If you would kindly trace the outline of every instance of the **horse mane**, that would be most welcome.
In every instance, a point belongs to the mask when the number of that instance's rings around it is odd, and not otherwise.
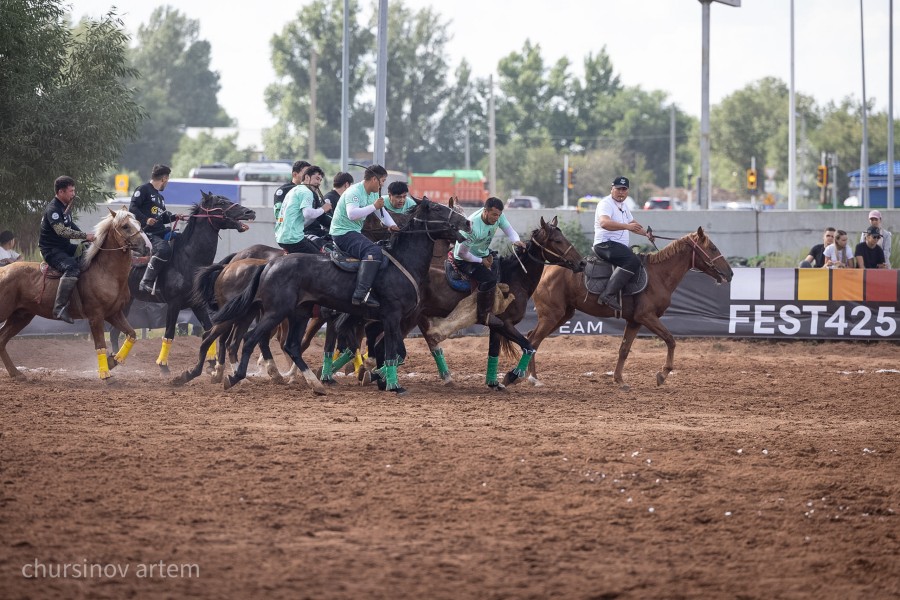
[[[113,215],[111,214],[97,223],[94,228],[95,239],[88,249],[82,259],[82,264],[86,267],[91,264],[94,259],[99,253],[111,229],[123,220],[133,218],[130,212],[126,209],[122,208]]]
[[[689,247],[689,242],[686,240],[689,238],[702,247],[708,247],[708,240],[705,245],[698,242],[698,236],[695,231],[676,240],[657,252],[647,253],[642,253],[642,256],[646,258],[648,264],[657,264],[667,261],[680,252],[686,247]]]

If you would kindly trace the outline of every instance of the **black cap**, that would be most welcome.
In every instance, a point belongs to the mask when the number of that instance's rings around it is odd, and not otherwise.
[[[618,176],[620,177],[615,178],[612,183],[612,187],[621,187],[630,188],[630,183],[628,178],[623,176]]]
[[[881,230],[877,227],[872,226],[867,229],[866,232],[867,235],[871,235],[875,237],[882,237]]]

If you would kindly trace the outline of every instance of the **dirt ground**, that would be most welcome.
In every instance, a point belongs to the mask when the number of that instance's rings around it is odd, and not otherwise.
[[[411,392],[404,398],[353,385],[347,376],[324,398],[298,386],[279,386],[257,375],[227,393],[204,377],[182,388],[169,387],[153,363],[160,340],[139,340],[132,355],[107,385],[96,379],[93,345],[83,338],[14,339],[8,348],[28,381],[0,380],[0,598],[386,598],[897,598],[900,592],[900,346],[886,342],[870,344],[709,340],[679,341],[675,371],[663,387],[656,387],[655,372],[663,363],[665,347],[657,340],[639,339],[626,366],[627,391],[612,382],[618,338],[565,336],[547,340],[537,354],[543,388],[524,383],[497,394],[483,386],[487,338],[454,339],[444,343],[456,386],[442,386],[422,340],[410,340],[400,380]],[[196,358],[197,338],[177,338],[170,361],[179,371]],[[306,356],[319,365],[320,341]]]

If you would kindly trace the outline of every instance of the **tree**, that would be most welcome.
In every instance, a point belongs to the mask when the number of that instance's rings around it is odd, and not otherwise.
[[[120,156],[123,143],[136,134],[142,114],[134,99],[134,91],[123,82],[136,74],[127,61],[127,36],[122,23],[112,11],[98,20],[82,21],[77,34],[71,29],[59,0],[4,0],[0,5],[0,222],[17,227],[21,239],[26,240],[25,221],[36,231],[35,213],[53,194],[53,180],[64,173],[75,178],[82,205],[91,205],[108,197],[101,189],[102,176]]]
[[[218,103],[219,75],[210,69],[210,46],[207,41],[199,39],[199,21],[188,18],[177,10],[166,5],[153,10],[148,24],[140,26],[137,37],[137,46],[133,53],[132,63],[140,73],[140,79],[137,83],[139,102],[149,114],[149,119],[144,122],[138,140],[127,146],[121,162],[124,166],[148,176],[154,164],[170,162],[178,146],[184,127],[210,127],[231,125],[232,121]]]
[[[266,132],[264,140],[266,154],[270,156],[295,158],[308,155],[308,129],[310,105],[310,61],[313,49],[316,53],[317,74],[316,129],[317,149],[328,156],[340,156],[343,6],[342,0],[316,0],[301,9],[296,18],[285,26],[280,35],[274,35],[271,42],[273,67],[280,81],[269,86],[265,93],[267,107],[277,119],[276,124]],[[371,106],[361,99],[364,86],[372,81],[374,70],[370,54],[375,37],[351,18],[350,29],[349,125],[350,129],[349,149],[351,154],[366,150],[369,142],[368,134],[373,122]],[[350,15],[359,13],[358,1],[350,0]]]
[[[219,162],[230,165],[240,162],[252,160],[254,153],[249,149],[237,149],[237,132],[224,138],[218,138],[207,132],[200,132],[195,139],[187,135],[181,137],[177,152],[173,155],[171,165],[173,177],[186,177],[191,169],[202,164],[211,164]]]

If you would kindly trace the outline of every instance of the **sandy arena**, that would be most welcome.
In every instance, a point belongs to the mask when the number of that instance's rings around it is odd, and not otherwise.
[[[27,382],[0,381],[0,598],[566,598],[897,598],[900,587],[900,345],[889,343],[748,342],[723,340],[679,341],[674,372],[660,389],[654,375],[664,361],[665,347],[655,339],[639,339],[625,368],[627,391],[612,382],[618,338],[565,336],[546,340],[537,356],[544,387],[523,384],[492,394],[483,384],[487,338],[454,339],[444,343],[456,386],[443,387],[422,339],[408,340],[410,359],[400,370],[407,398],[352,385],[348,376],[325,397],[255,376],[227,393],[204,377],[182,388],[169,387],[154,364],[160,340],[141,340],[109,385],[98,381],[92,343],[84,338],[14,339],[8,346],[13,359],[26,372]],[[198,339],[179,337],[169,358],[175,374],[195,361]],[[321,339],[305,356],[320,365]],[[514,366],[513,358],[500,358],[503,372]]]

